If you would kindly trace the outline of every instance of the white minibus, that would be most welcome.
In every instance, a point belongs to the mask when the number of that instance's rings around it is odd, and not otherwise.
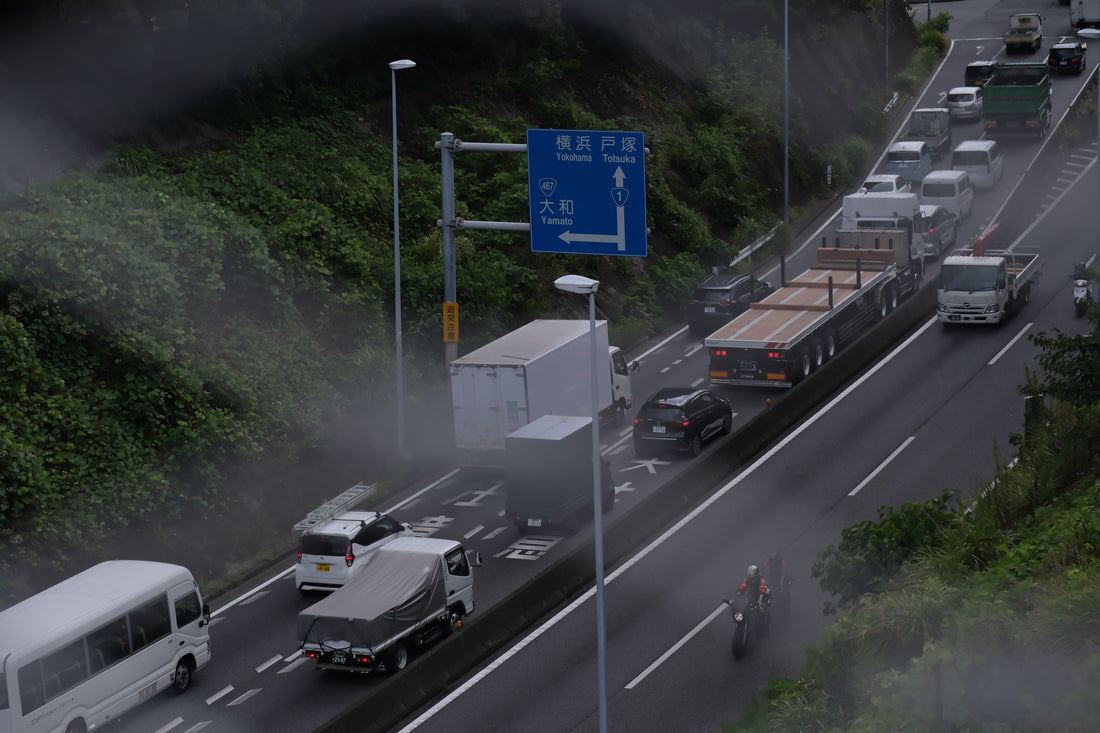
[[[0,612],[0,731],[15,733],[81,733],[92,730],[169,687],[181,692],[189,686],[193,672],[209,663],[209,608],[202,600],[193,575],[183,566],[156,562],[119,560],[101,563]]]

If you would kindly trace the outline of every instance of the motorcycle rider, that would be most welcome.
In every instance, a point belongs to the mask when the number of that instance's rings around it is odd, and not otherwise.
[[[751,602],[756,605],[765,613],[770,602],[770,592],[766,580],[761,574],[757,565],[753,564],[748,566],[746,576],[736,591],[738,595],[744,594],[748,590],[750,594],[749,598]]]
[[[788,562],[783,558],[781,553],[776,552],[769,555],[766,562],[766,566],[768,573],[780,588],[783,586],[785,579],[790,577]]]

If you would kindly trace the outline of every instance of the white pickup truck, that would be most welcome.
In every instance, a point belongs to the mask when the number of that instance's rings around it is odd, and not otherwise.
[[[968,250],[944,258],[941,270],[938,291],[937,319],[945,324],[999,323],[1029,302],[1031,291],[1036,284],[1042,264],[1038,253],[1023,253],[1006,250],[978,252]]]

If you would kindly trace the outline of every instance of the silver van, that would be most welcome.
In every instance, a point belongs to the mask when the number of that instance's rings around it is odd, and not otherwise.
[[[1000,147],[996,141],[985,139],[980,140],[969,140],[959,143],[952,152],[950,169],[964,171],[968,174],[974,186],[980,188],[992,188],[997,184],[1003,175],[1004,157]]]
[[[924,141],[903,141],[891,144],[887,151],[885,172],[889,174],[897,174],[914,184],[919,184],[932,169],[932,156],[929,146]]]
[[[974,192],[968,172],[961,170],[937,170],[926,175],[922,182],[919,193],[921,203],[925,205],[942,205],[961,220],[972,211]]]

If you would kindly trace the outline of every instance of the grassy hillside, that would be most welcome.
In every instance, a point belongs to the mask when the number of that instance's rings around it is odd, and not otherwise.
[[[0,201],[0,396],[0,536],[12,551],[0,558],[0,593],[17,597],[104,557],[127,555],[185,562],[213,587],[287,544],[290,523],[357,480],[380,480],[385,489],[447,458],[451,430],[439,324],[441,285],[438,152],[432,146],[443,130],[476,142],[521,142],[526,128],[639,129],[646,133],[650,256],[643,260],[532,255],[525,236],[464,232],[458,240],[458,286],[463,352],[537,315],[571,315],[583,304],[561,299],[550,283],[567,270],[601,279],[600,308],[622,345],[680,321],[686,293],[702,273],[779,223],[782,203],[781,22],[770,3],[638,2],[625,17],[606,14],[604,5],[530,1],[498,6],[428,1],[349,9],[338,3],[161,2],[12,6],[4,10],[0,124],[18,144],[1,149],[7,192]],[[792,4],[801,63],[792,64],[791,200],[796,210],[857,176],[883,127],[879,12],[855,4]],[[388,60],[413,57],[418,67],[399,75],[402,286],[409,457],[393,455],[392,183]],[[527,170],[523,155],[462,155],[455,171],[460,217],[504,221],[527,220]],[[916,52],[916,33],[899,5],[890,32],[894,67],[901,71]],[[905,92],[919,76],[901,73],[894,82]],[[823,174],[826,161],[835,167],[831,190]],[[232,548],[214,541],[224,535],[238,539]]]

